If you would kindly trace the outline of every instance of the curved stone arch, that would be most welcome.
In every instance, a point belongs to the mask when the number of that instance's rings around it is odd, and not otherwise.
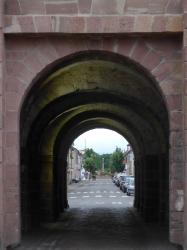
[[[109,56],[111,55],[117,58],[121,57],[121,59],[123,59],[127,61],[127,63],[131,63],[134,64],[134,62],[123,56],[113,53],[105,54],[105,51],[81,51],[83,52],[78,52],[74,54],[68,56],[62,59],[58,59],[58,60],[52,63],[52,65],[48,65],[39,75],[37,75],[33,81],[31,85],[30,85],[25,93],[25,96],[23,96],[22,103],[21,107],[22,106],[26,106],[25,105],[24,99],[28,101],[27,94],[27,92],[31,93],[30,92],[32,88],[32,84],[35,88],[36,85],[39,85],[39,83],[37,84],[34,83],[39,80],[37,79],[40,78],[40,82],[44,80],[46,77],[46,70],[49,75],[51,75],[49,74],[55,70],[53,69],[57,69],[60,65],[62,66],[64,62],[66,65],[69,60],[71,64],[72,57],[74,59],[78,56],[79,59],[79,55],[83,54],[87,53],[85,54],[91,55],[96,53],[103,54],[103,56]],[[145,75],[149,75],[150,77],[150,71],[148,74],[148,71],[139,65],[135,64],[138,69],[140,66],[142,73],[143,71]],[[164,103],[165,101],[165,97],[163,93],[158,90],[158,94],[159,92],[163,97],[162,99]],[[151,79],[153,79],[150,81],[157,82],[152,78],[154,78],[152,75]],[[157,86],[157,87],[159,88],[158,84]],[[154,87],[154,84],[153,85]]]
[[[81,111],[77,111],[82,108],[82,112],[88,111],[92,109],[96,111],[98,107],[98,114],[101,110],[100,106],[102,106],[103,112],[106,108],[110,108],[115,110],[117,116],[117,109],[118,113],[125,111],[125,105],[130,105],[129,100],[121,100],[122,101],[127,101],[124,103],[118,103],[118,105],[112,104],[107,104],[107,99],[109,96],[110,100],[121,101],[119,96],[113,96],[104,92],[90,91],[92,92],[86,92],[71,94],[62,98],[61,97],[57,99],[53,102],[46,106],[42,112],[38,116],[37,121],[40,126],[42,121],[44,127],[48,126],[47,125],[49,121],[51,125],[57,115],[57,120],[61,119],[63,121],[64,118],[66,123],[67,122],[63,115],[67,116],[69,111],[72,113],[68,119],[74,116]],[[142,116],[148,122],[149,126],[153,126],[153,124],[157,124],[156,128],[155,128],[153,133],[160,134],[160,142],[162,141],[164,144],[164,133],[162,136],[160,131],[158,122],[157,117],[147,111],[145,114],[141,114],[141,110],[136,110],[136,105],[141,105],[138,101],[134,108],[134,111],[128,114],[133,117],[133,113],[137,112],[137,118]],[[70,101],[71,105],[69,103],[65,102],[65,98],[69,98],[71,97]],[[97,100],[94,105],[94,95],[97,95]],[[87,97],[87,102],[83,101],[84,97]],[[61,109],[62,106],[68,109]],[[71,109],[76,106],[75,110]],[[48,109],[50,109],[51,113],[48,112]],[[38,125],[34,125],[35,127],[39,127]],[[121,115],[122,118],[125,115]],[[40,133],[38,131],[38,136]],[[77,97],[77,102],[76,100]]]
[[[16,73],[19,75],[27,75],[28,70],[27,67],[31,66],[33,59],[36,63],[30,71],[29,75],[25,81],[25,85],[26,87],[24,94],[22,90],[19,102],[19,110],[16,109],[17,114],[21,113],[21,107],[25,107],[28,96],[32,90],[32,87],[37,84],[39,85],[40,80],[44,80],[47,71],[52,72],[55,67],[63,62],[71,61],[74,57],[85,53],[89,54],[96,53],[100,53],[105,55],[110,54],[120,57],[136,66],[142,72],[150,79],[150,86],[152,82],[160,95],[161,99],[164,104],[163,106],[166,110],[168,117],[169,112],[173,110],[170,106],[173,96],[168,102],[167,94],[163,88],[162,89],[162,84],[167,77],[165,73],[172,75],[172,71],[176,64],[172,61],[171,57],[167,59],[168,54],[163,51],[158,53],[153,47],[151,47],[149,42],[146,42],[141,39],[132,38],[126,39],[127,43],[125,45],[123,39],[118,39],[112,40],[111,44],[103,38],[101,40],[102,42],[96,40],[95,49],[92,49],[90,45],[85,49],[81,43],[71,44],[64,42],[64,51],[60,51],[63,47],[61,43],[61,45],[54,39],[50,39],[54,41],[46,41],[46,45],[37,47],[33,51],[29,51],[28,54],[24,60],[24,64],[21,64],[22,67],[20,71]],[[41,57],[44,58],[48,57],[45,61],[45,58],[42,63],[38,62],[40,54],[44,55]],[[49,54],[47,55],[44,53],[45,49],[50,45]],[[169,120],[171,129],[173,129],[173,127],[171,119],[167,119]],[[154,66],[149,64],[150,61],[154,61]],[[56,51],[54,55],[50,52],[55,50]],[[162,72],[164,68],[166,68],[166,72]],[[32,84],[30,84],[30,80],[32,80]],[[73,49],[70,52],[69,48]],[[140,54],[143,56],[138,56]],[[172,117],[172,113],[170,117]]]
[[[168,59],[168,51],[164,52],[165,46],[159,54],[155,49],[153,44],[146,42],[142,39],[134,38],[125,39],[125,41],[122,39],[115,40],[108,44],[104,41],[107,39],[102,39],[94,40],[97,50],[91,48],[88,43],[81,40],[81,45],[79,42],[75,44],[69,45],[68,41],[61,44],[58,44],[57,40],[51,41],[45,41],[45,43],[41,45],[41,44],[29,52],[27,56],[23,61],[23,64],[17,65],[18,69],[22,70],[18,73],[17,71],[18,77],[21,73],[22,76],[29,75],[29,78],[25,80],[25,85],[28,86],[25,91],[23,96],[21,98],[19,107],[21,107],[26,99],[27,99],[27,95],[33,86],[41,79],[46,76],[46,72],[52,71],[60,64],[64,61],[68,60],[77,55],[83,53],[94,53],[96,52],[116,54],[117,56],[121,56],[132,62],[137,64],[141,69],[143,73],[144,70],[146,74],[156,82],[158,82],[157,87],[160,91],[168,109],[169,110],[167,98],[166,100],[164,90],[162,87],[162,83],[168,75],[172,74],[173,70],[176,66],[176,62],[172,58],[172,57]],[[47,47],[49,48],[49,56],[46,55]],[[31,67],[29,72],[28,69],[32,65],[36,66]],[[41,56],[43,60],[39,59],[39,56]]]

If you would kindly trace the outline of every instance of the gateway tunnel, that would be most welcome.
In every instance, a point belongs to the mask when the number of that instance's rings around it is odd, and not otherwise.
[[[106,128],[114,130],[126,138],[132,146],[135,157],[135,197],[134,206],[145,221],[168,224],[169,215],[169,129],[168,114],[164,98],[158,84],[151,74],[140,65],[127,58],[114,53],[95,51],[87,51],[68,56],[53,63],[43,70],[40,75],[35,78],[30,89],[27,93],[22,106],[20,121],[20,132],[21,192],[21,201],[22,231],[27,231],[42,222],[50,222],[58,220],[61,213],[68,207],[67,190],[67,158],[68,150],[74,139],[84,132],[94,128]]]

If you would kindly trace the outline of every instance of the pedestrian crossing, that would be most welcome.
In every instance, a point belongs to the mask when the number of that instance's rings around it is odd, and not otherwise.
[[[89,194],[87,193],[92,194],[94,194],[97,193],[95,194],[102,193],[108,194],[106,193],[112,194],[116,194],[114,193],[119,194],[121,194],[121,192],[117,191],[113,191],[101,190],[103,191],[98,190],[96,191],[88,191],[84,192],[86,191],[82,192],[79,191],[75,192],[69,192],[69,195],[74,194]]]
[[[79,183],[71,185],[67,188],[69,189],[68,196],[69,207],[74,208],[83,207],[81,208],[90,207],[109,207],[107,206],[114,207],[129,207],[133,206],[133,197],[129,197],[118,188],[114,185],[114,184],[110,179],[106,180],[102,180],[100,179],[96,181],[89,180],[91,181],[83,181]]]
[[[126,195],[118,195],[122,193],[118,191],[110,191],[104,190],[102,191],[98,190],[96,191],[91,191],[87,192],[89,191],[79,192],[81,191],[73,192],[69,192],[68,197],[69,199],[73,199],[90,198],[120,198],[118,197],[123,198],[128,198],[128,196]]]

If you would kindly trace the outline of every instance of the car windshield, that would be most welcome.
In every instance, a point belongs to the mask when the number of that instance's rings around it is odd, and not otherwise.
[[[132,186],[134,186],[134,179],[131,178],[129,181],[129,184]]]
[[[125,181],[126,177],[127,176],[122,176],[120,177],[122,181]]]

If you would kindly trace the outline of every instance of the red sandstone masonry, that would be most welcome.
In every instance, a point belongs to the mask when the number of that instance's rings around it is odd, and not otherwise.
[[[75,0],[71,2],[67,1],[58,1],[32,0],[6,0],[5,11],[6,14],[14,15],[35,14],[75,14],[75,16],[78,12],[82,14],[100,15],[117,14],[115,15],[132,14],[145,14],[149,13],[154,14],[178,14],[182,13],[182,0],[159,0],[155,1],[143,0],[85,0]]]
[[[0,1],[0,247],[3,248],[4,246],[4,241],[3,237],[4,229],[4,195],[5,197],[4,192],[5,189],[4,184],[4,164],[3,159],[4,161],[3,150],[4,145],[3,140],[3,130],[2,132],[3,124],[3,96],[2,98],[3,92],[4,72],[4,58],[5,60],[4,51],[4,43],[3,24],[3,17],[4,13],[3,8],[3,1]]]
[[[62,3],[50,3],[46,5],[46,14],[51,14],[49,15],[54,14],[78,14],[78,8],[77,3],[71,2],[73,3],[69,2],[64,2]]]
[[[171,95],[166,97],[168,106],[169,108],[169,110],[175,110],[180,111],[182,106],[182,95]]]
[[[31,0],[33,1],[27,0],[18,0],[18,3],[20,7],[20,13],[24,14],[22,15],[29,14],[33,14],[31,13],[38,14],[44,14],[46,13],[45,8],[44,2],[41,0]],[[14,0],[11,0],[10,5],[11,5]]]
[[[89,14],[91,12],[91,8],[92,0],[78,0],[78,9],[80,14]]]
[[[52,16],[37,16],[28,15],[24,16],[5,16],[5,28],[4,30],[6,34],[15,34],[24,33],[29,34],[44,33],[73,34],[71,33],[79,34],[112,33],[157,33],[165,31],[165,32],[176,33],[182,32],[182,15],[174,15],[160,16],[162,23],[161,27],[158,24],[158,15],[139,15],[113,16],[71,16],[73,15],[65,16],[58,15]]]
[[[125,6],[125,1],[109,0],[93,0],[92,3],[92,14],[95,15],[110,15],[119,14],[123,14],[124,4]]]
[[[5,147],[4,154],[6,162],[6,177],[7,181],[6,186],[7,190],[11,190],[16,185],[18,165],[18,152],[17,143],[13,144],[18,136],[18,130],[19,110],[21,101],[31,82],[44,68],[54,61],[67,55],[86,50],[103,50],[120,54],[132,59],[139,64],[143,65],[147,71],[154,77],[158,79],[158,83],[166,99],[170,116],[170,130],[177,133],[183,129],[183,115],[181,101],[180,97],[182,92],[181,83],[181,79],[175,69],[177,65],[176,61],[180,61],[180,58],[175,57],[176,53],[181,49],[180,43],[172,42],[170,38],[166,39],[156,38],[152,39],[148,38],[140,39],[123,37],[119,38],[115,37],[105,38],[80,38],[75,37],[67,38],[58,36],[57,38],[27,38],[21,37],[7,38],[6,42],[7,56],[7,71],[5,87],[6,92],[5,99],[5,105],[6,109],[5,118],[5,125],[6,129],[5,138]],[[66,17],[61,15],[53,16],[48,15],[6,16],[8,22],[5,30],[6,34],[26,34],[30,32],[33,34],[49,33],[55,33],[59,34],[68,33],[81,33],[85,34],[89,33],[123,33],[121,34],[138,32],[140,34],[155,32],[171,31],[177,33],[182,31],[182,17],[179,15],[161,15],[162,25],[159,27],[157,15],[146,15],[142,13],[138,16],[131,15],[111,16],[77,16],[75,15]],[[5,218],[6,220],[5,226],[6,240],[7,245],[19,241],[19,232],[16,231],[19,224],[19,219],[13,210],[14,205],[17,209],[16,195],[7,193],[6,202],[7,213]],[[175,147],[171,158],[173,162],[172,178],[180,180],[182,169],[179,176],[177,175],[176,164],[182,164],[183,155],[177,147],[176,139],[172,141]],[[175,227],[171,229],[171,237],[174,242],[182,243],[178,237],[178,230],[181,234],[181,225],[176,233]],[[177,225],[176,221],[181,222],[181,216],[177,219],[176,214],[173,214],[175,221],[173,225]],[[93,11],[93,6],[87,6],[85,11]],[[178,186],[172,184],[172,188],[171,192],[175,192]],[[158,11],[160,7],[160,5],[150,7]],[[80,5],[82,1],[79,2],[78,12],[82,13]],[[134,11],[138,12],[141,8],[141,6]],[[173,199],[172,207],[174,208],[174,204],[175,200]],[[137,5],[141,1],[134,1]],[[116,8],[110,6],[111,10]],[[25,7],[25,11],[30,9]],[[174,25],[174,29],[172,30],[172,24]],[[148,30],[144,30],[146,26]],[[31,27],[31,31],[27,30]],[[173,155],[177,152],[177,156]]]

